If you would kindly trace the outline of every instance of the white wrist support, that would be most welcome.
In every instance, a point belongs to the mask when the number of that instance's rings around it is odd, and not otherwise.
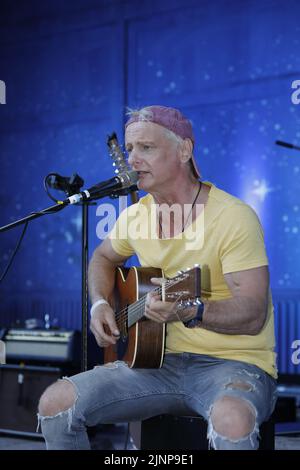
[[[94,311],[99,305],[104,304],[110,305],[109,304],[105,299],[100,299],[96,301],[92,306],[90,310],[90,316],[92,317]]]

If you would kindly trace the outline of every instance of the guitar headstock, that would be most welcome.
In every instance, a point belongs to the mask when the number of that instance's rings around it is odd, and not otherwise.
[[[167,280],[162,288],[162,296],[165,301],[173,302],[178,301],[178,306],[183,308],[186,306],[194,305],[196,300],[201,298],[201,269],[199,265],[195,265],[193,268],[183,271],[179,271],[177,275],[172,278]]]
[[[113,161],[113,165],[115,168],[115,173],[118,174],[126,173],[132,171],[127,161],[125,154],[120,145],[118,141],[117,135],[114,131],[107,139],[107,143],[109,150],[109,154]],[[135,185],[128,188],[124,188],[113,192],[110,197],[115,198],[124,195],[130,194],[132,203],[138,202],[137,186]]]
[[[116,133],[114,131],[107,139],[107,144],[109,148],[109,153],[114,162],[113,165],[115,168],[115,173],[121,173],[125,172],[130,171],[130,168],[127,162],[125,155],[120,146]]]

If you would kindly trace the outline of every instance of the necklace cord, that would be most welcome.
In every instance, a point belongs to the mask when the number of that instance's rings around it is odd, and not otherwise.
[[[197,200],[202,187],[202,183],[203,182],[199,181],[200,184],[196,195],[193,202],[189,213],[185,223],[183,224],[182,228],[181,233],[184,233],[185,228],[188,221],[192,212],[194,207]],[[161,222],[161,213],[160,216],[158,218],[159,226],[161,234],[162,235],[164,235]]]

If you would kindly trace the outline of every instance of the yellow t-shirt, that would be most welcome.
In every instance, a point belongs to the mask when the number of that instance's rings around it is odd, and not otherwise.
[[[149,194],[133,205],[123,211],[109,236],[114,250],[121,255],[129,257],[135,253],[138,257],[141,266],[161,268],[167,277],[174,277],[178,271],[197,264],[201,265],[201,290],[203,299],[213,301],[231,298],[231,293],[225,281],[224,274],[268,265],[265,249],[262,228],[255,212],[247,205],[233,196],[217,188],[210,183],[204,182],[211,187],[205,208],[192,224],[187,227],[184,233],[171,238],[158,239],[155,214],[153,197]],[[267,319],[263,328],[258,335],[229,335],[217,333],[200,328],[188,329],[180,322],[171,322],[167,324],[166,351],[175,353],[186,352],[205,354],[221,358],[237,360],[254,364],[275,377],[277,377],[274,333],[274,322],[272,298],[270,292]]]

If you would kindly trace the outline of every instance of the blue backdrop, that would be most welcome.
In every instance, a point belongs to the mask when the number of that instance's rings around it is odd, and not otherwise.
[[[0,137],[1,183],[0,187],[1,225],[52,204],[43,190],[43,177],[52,170],[67,176],[76,171],[83,177],[87,186],[112,176],[113,170],[106,146],[106,135],[116,130],[121,140],[125,108],[159,103],[180,108],[193,122],[196,135],[196,155],[203,177],[244,200],[256,210],[263,224],[270,263],[271,281],[278,319],[276,324],[278,345],[281,349],[281,368],[295,373],[300,367],[291,362],[292,342],[300,338],[299,305],[300,294],[299,243],[300,200],[300,152],[275,146],[276,138],[300,145],[300,106],[293,97],[292,81],[300,80],[300,3],[296,0],[214,0],[119,1],[115,0],[35,1],[1,1],[0,38],[0,79],[6,83],[6,105],[0,105]],[[1,287],[1,321],[3,325],[48,313],[63,327],[80,328],[81,250],[81,208],[70,207],[59,214],[44,217],[31,223],[13,266]],[[20,233],[20,228],[0,235],[0,266],[4,269]],[[90,208],[90,251],[98,244],[96,207]]]

